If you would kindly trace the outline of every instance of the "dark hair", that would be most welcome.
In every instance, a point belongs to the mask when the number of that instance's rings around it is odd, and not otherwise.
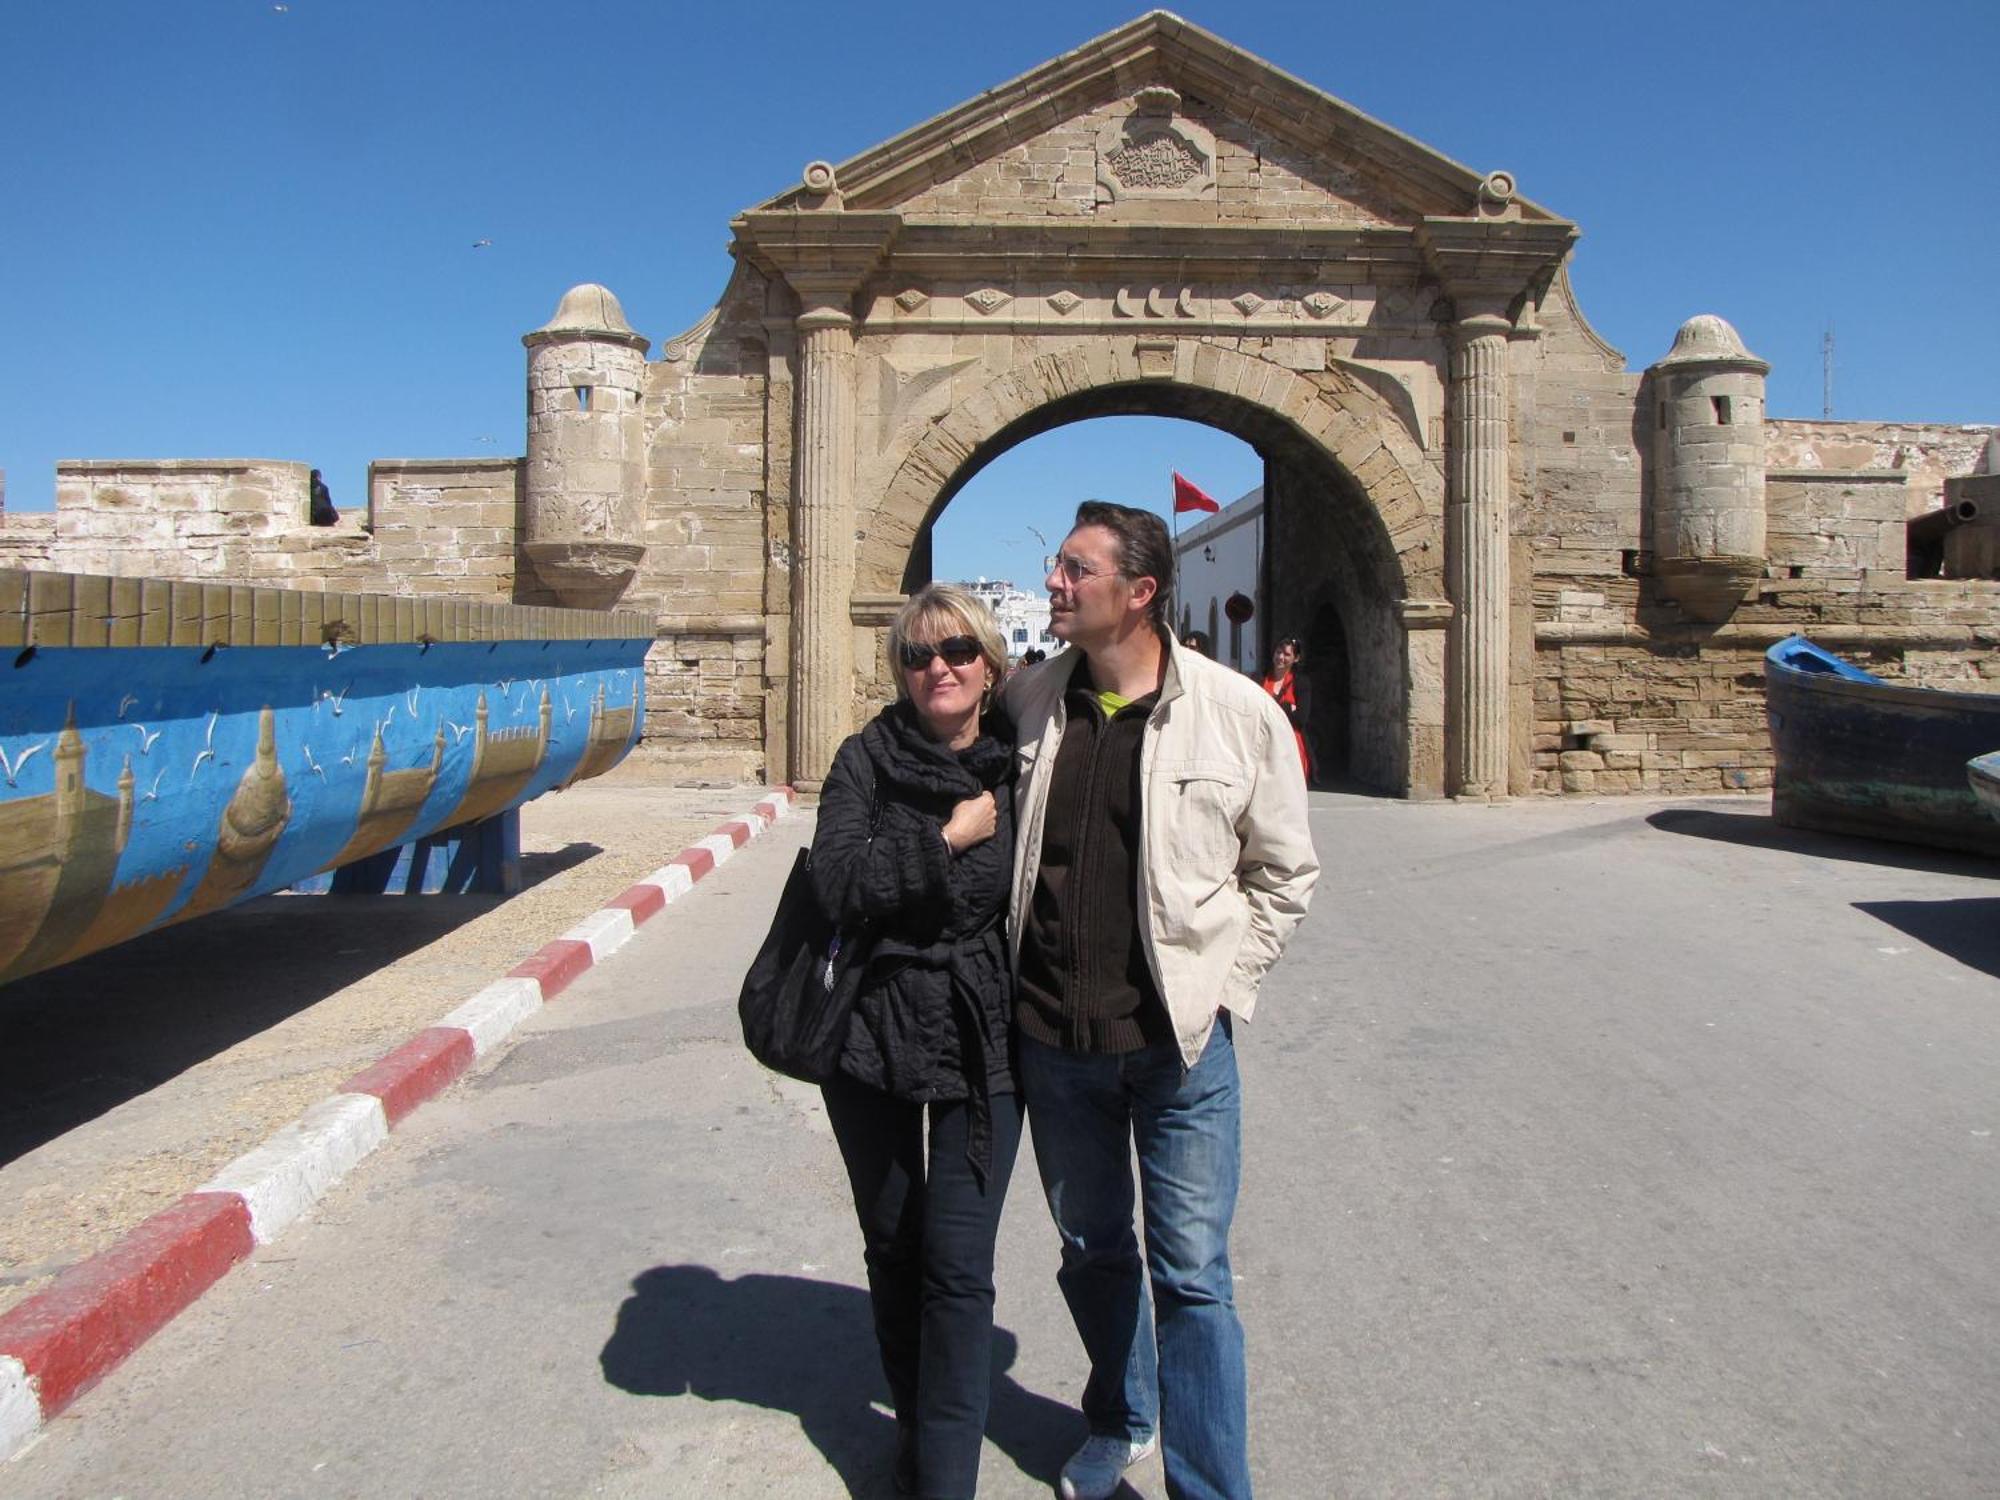
[[[1278,639],[1271,647],[1271,658],[1274,662],[1277,652],[1287,646],[1292,648],[1295,659],[1295,665],[1303,663],[1304,655],[1301,643],[1296,637],[1286,636]]]
[[[1190,629],[1183,632],[1180,643],[1186,648],[1194,650],[1204,656],[1213,658],[1213,648],[1207,633],[1200,630]]]
[[[1149,618],[1158,628],[1168,628],[1174,571],[1172,544],[1166,523],[1154,512],[1098,500],[1086,500],[1079,505],[1072,527],[1097,526],[1110,530],[1118,542],[1119,572],[1128,579],[1151,578],[1156,582],[1156,592],[1149,604]]]

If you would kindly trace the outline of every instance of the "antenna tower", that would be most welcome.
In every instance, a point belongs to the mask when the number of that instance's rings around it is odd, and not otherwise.
[[[1829,323],[1823,335],[1822,346],[1823,381],[1823,419],[1831,419],[1833,415],[1833,381],[1835,338],[1833,326]]]

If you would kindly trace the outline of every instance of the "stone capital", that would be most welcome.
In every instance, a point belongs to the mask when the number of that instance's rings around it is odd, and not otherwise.
[[[1509,321],[1518,302],[1538,300],[1547,290],[1579,232],[1567,221],[1531,221],[1515,218],[1429,216],[1417,226],[1413,234],[1424,265],[1452,303],[1454,321],[1463,326],[1471,321],[1495,318]]]
[[[1451,326],[1451,336],[1455,347],[1461,348],[1478,339],[1491,337],[1506,338],[1514,327],[1506,309],[1507,304],[1490,299],[1473,303],[1469,308],[1465,303],[1454,300],[1454,314]]]
[[[852,288],[809,292],[801,290],[799,295],[803,310],[793,324],[800,332],[807,333],[830,328],[851,328],[855,320],[851,310]]]
[[[800,326],[834,326],[827,313],[850,319],[852,300],[864,279],[882,263],[901,226],[901,216],[891,212],[875,212],[759,210],[741,215],[734,221],[732,251],[771,277],[785,282],[799,297],[803,311]]]

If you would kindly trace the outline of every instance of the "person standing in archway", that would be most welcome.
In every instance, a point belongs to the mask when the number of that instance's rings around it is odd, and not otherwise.
[[[1015,1025],[1037,1163],[1061,1243],[1060,1284],[1091,1366],[1081,1403],[1090,1435],[1061,1471],[1063,1500],[1103,1500],[1127,1468],[1161,1446],[1169,1495],[1182,1500],[1245,1500],[1249,1495],[1246,1356],[1227,1249],[1241,1167],[1241,1102],[1232,1026],[1252,1013],[1260,981],[1304,913],[1318,872],[1293,734],[1273,700],[1249,679],[1186,649],[1169,631],[1166,593],[1174,558],[1165,522],[1150,512],[1090,500],[1048,566],[1052,634],[1073,648],[1009,681],[1002,700],[1018,727],[1021,775],[1016,866],[1009,911],[1017,981]],[[1145,1263],[1134,1226],[1135,1195],[1145,1226]]]
[[[1301,672],[1301,649],[1297,638],[1285,637],[1278,641],[1273,650],[1269,668],[1261,684],[1283,711],[1295,737],[1302,770],[1309,786],[1313,780],[1312,761],[1307,736],[1307,728],[1311,720],[1311,684]]]

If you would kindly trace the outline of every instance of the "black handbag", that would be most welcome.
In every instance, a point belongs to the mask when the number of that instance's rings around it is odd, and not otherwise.
[[[743,981],[738,1000],[739,1019],[746,1047],[763,1066],[802,1081],[820,1083],[834,1078],[872,943],[868,931],[841,933],[819,906],[810,877],[810,849],[800,850],[784,887],[770,928]],[[873,797],[870,822],[871,840],[882,815],[878,787]]]

